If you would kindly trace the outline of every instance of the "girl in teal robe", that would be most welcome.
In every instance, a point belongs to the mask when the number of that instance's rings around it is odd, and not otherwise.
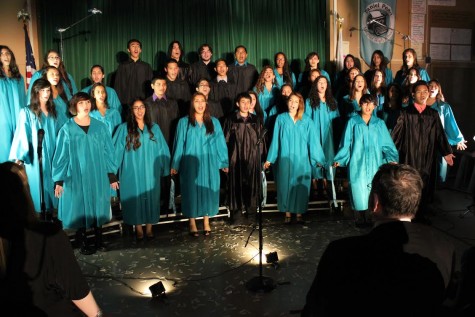
[[[11,147],[16,127],[20,109],[26,105],[25,94],[25,85],[24,80],[19,71],[13,52],[6,46],[0,45],[0,52],[1,56],[0,63],[0,124],[1,129],[0,138],[0,163],[8,160]]]
[[[275,82],[275,77],[273,69],[269,66],[264,66],[260,74],[254,89],[258,96],[259,103],[264,112],[266,112],[265,120],[264,125],[268,117],[269,112],[274,104],[278,95],[280,91],[278,87]]]
[[[117,127],[122,123],[122,119],[120,114],[118,110],[110,107],[109,104],[109,95],[107,94],[106,87],[101,83],[95,83],[90,91],[90,94],[92,98],[92,109],[90,116],[106,124],[112,137]]]
[[[117,110],[121,115],[122,111],[122,106],[119,99],[116,91],[111,87],[105,85],[105,89],[107,94],[107,102],[110,108]],[[104,72],[104,68],[100,65],[95,65],[91,67],[91,79],[93,84],[98,83],[102,83],[105,76]],[[80,91],[90,94],[92,89],[93,85],[89,85]]]
[[[427,105],[438,112],[448,141],[451,146],[456,146],[457,150],[464,150],[467,148],[466,141],[457,123],[451,107],[445,100],[440,82],[434,79],[429,82],[429,88],[430,94],[427,100]],[[438,159],[439,177],[440,181],[445,182],[446,180],[448,167],[445,159],[440,154]]]
[[[210,116],[206,106],[206,97],[201,93],[195,93],[192,98],[189,116],[181,118],[178,123],[173,149],[173,157],[171,165],[171,176],[179,173],[182,198],[181,203],[181,209],[183,214],[190,219],[190,235],[198,236],[195,218],[204,217],[204,235],[209,235],[211,231],[208,217],[217,215],[219,208],[220,186],[220,169],[227,173],[229,163],[227,146],[219,120]]]
[[[51,87],[49,82],[43,79],[39,79],[33,84],[30,105],[21,109],[10,153],[9,160],[18,161],[24,162],[31,194],[36,212],[44,211],[41,208],[40,190],[41,186],[40,170],[38,154],[38,131],[43,128],[44,134],[42,145],[43,194],[46,212],[52,213],[57,206],[57,199],[54,195],[54,185],[52,177],[52,166],[53,156],[56,146],[56,137],[60,128],[67,119],[64,116],[58,115],[54,107],[51,94]]]
[[[392,162],[397,163],[399,158],[397,150],[391,137],[384,121],[372,115],[375,107],[375,100],[373,96],[369,94],[365,94],[360,99],[361,111],[356,115],[350,118],[345,129],[343,137],[341,141],[339,150],[334,159],[334,167],[343,166],[348,166],[348,170],[350,186],[350,199],[352,208],[355,212],[357,224],[363,224],[371,221],[364,218],[365,211],[368,209],[368,201],[371,188],[371,183],[374,175],[382,164]]]
[[[307,212],[310,189],[311,177],[311,170],[313,166],[325,164],[325,158],[320,144],[317,137],[317,132],[314,124],[310,118],[304,114],[304,101],[302,96],[298,93],[291,93],[288,102],[288,106],[289,112],[278,115],[275,123],[273,136],[264,167],[267,168],[273,163],[273,172],[277,189],[277,202],[279,211],[286,213],[285,218],[285,223],[291,223],[291,213],[297,214],[297,220],[299,223],[303,222],[302,214]]]
[[[320,168],[312,165],[312,176],[317,179],[327,179],[332,180],[332,175],[335,173],[328,173],[328,170],[333,167],[331,166],[335,154],[333,134],[333,120],[339,117],[339,112],[336,100],[333,98],[328,80],[325,76],[319,76],[315,81],[310,91],[309,97],[306,101],[305,114],[310,117],[315,125],[319,141],[323,150],[327,164],[324,168],[325,172]],[[326,186],[324,183],[324,189]]]
[[[63,62],[60,56],[57,51],[53,50],[49,50],[44,56],[43,64],[41,69],[34,73],[30,81],[30,85],[27,91],[27,102],[29,102],[31,97],[31,88],[34,82],[38,79],[42,77],[48,66],[52,66],[58,69],[60,76],[60,80],[63,87],[68,101],[71,97],[71,96],[78,92],[76,84],[73,78],[66,70]]]
[[[142,100],[138,99],[133,104],[127,122],[120,125],[114,135],[113,139],[115,150],[115,155],[119,168],[120,194],[124,223],[135,226],[135,230],[138,240],[143,239],[144,235],[142,224],[146,224],[146,239],[153,239],[152,224],[159,223],[160,213],[161,177],[169,175],[170,169],[170,152],[168,146],[158,125],[151,122],[150,116]]]
[[[58,217],[62,222],[65,229],[78,229],[77,235],[81,242],[81,252],[85,254],[95,253],[95,249],[89,247],[85,235],[86,228],[95,228],[96,248],[102,247],[100,227],[111,220],[110,187],[117,190],[118,184],[114,177],[117,170],[114,154],[114,149],[111,136],[106,125],[89,116],[91,105],[90,96],[80,91],[71,99],[70,110],[75,116],[65,123],[59,132],[56,145],[56,151],[54,155],[52,175],[55,183],[55,196],[59,198]]]
[[[53,100],[55,107],[57,113],[62,116],[69,118],[71,117],[71,112],[70,114],[68,103],[72,96],[67,89],[64,88],[63,84],[60,79],[60,73],[58,69],[53,66],[47,66],[44,70],[43,74],[41,78],[48,80],[51,85]]]

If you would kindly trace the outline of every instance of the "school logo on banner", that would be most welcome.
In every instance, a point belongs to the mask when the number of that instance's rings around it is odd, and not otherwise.
[[[384,56],[391,60],[393,51],[394,41],[394,33],[396,0],[385,0],[381,1],[367,0],[362,0],[360,4],[361,18],[361,32],[360,39],[361,53],[362,57],[368,65],[371,63],[371,59],[372,53],[376,50],[380,50],[383,52]]]

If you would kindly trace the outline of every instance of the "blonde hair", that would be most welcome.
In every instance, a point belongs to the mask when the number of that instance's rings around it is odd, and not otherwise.
[[[297,97],[299,101],[299,104],[297,112],[294,118],[294,119],[298,120],[302,120],[305,109],[305,105],[303,96],[299,93],[297,92],[293,92],[289,95],[288,99],[290,102],[290,98],[293,96]]]

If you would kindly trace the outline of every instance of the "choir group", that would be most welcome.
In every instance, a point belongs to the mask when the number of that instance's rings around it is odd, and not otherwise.
[[[273,66],[264,66],[260,72],[248,60],[247,48],[241,44],[235,48],[235,62],[229,63],[223,59],[212,61],[213,49],[206,43],[199,47],[199,61],[190,65],[183,61],[184,52],[180,41],[171,42],[168,49],[168,59],[158,72],[140,58],[142,43],[133,38],[127,44],[129,59],[118,67],[112,87],[104,85],[105,71],[101,65],[92,65],[90,72],[91,85],[79,91],[72,76],[67,72],[59,54],[52,49],[45,54],[43,67],[33,75],[27,91],[12,51],[1,44],[0,101],[0,162],[14,161],[25,166],[36,211],[43,216],[55,213],[65,229],[76,229],[82,253],[90,254],[102,248],[101,227],[111,219],[110,198],[120,196],[124,223],[135,226],[137,240],[154,239],[152,225],[159,221],[160,211],[174,208],[174,197],[181,194],[181,211],[189,220],[189,235],[199,237],[196,219],[203,217],[203,235],[211,234],[209,218],[218,214],[221,190],[226,189],[225,205],[231,210],[231,222],[238,223],[255,215],[259,201],[263,169],[270,169],[276,184],[278,209],[285,214],[284,223],[291,224],[293,214],[300,224],[307,209],[311,187],[330,192],[327,180],[333,181],[336,167],[347,167],[351,204],[358,225],[370,222],[367,212],[371,181],[379,166],[390,161],[410,164],[418,170],[424,182],[424,192],[419,215],[421,221],[430,203],[437,179],[445,180],[448,165],[453,164],[452,145],[463,150],[466,142],[443,95],[440,83],[430,77],[418,64],[415,51],[407,48],[403,53],[403,65],[394,78],[386,57],[378,50],[373,53],[370,68],[363,74],[357,58],[350,54],[345,57],[344,67],[333,79],[321,68],[319,54],[313,51],[306,56],[304,72],[294,75],[284,52],[275,53]],[[88,245],[86,235],[91,228],[95,233],[95,245]]]

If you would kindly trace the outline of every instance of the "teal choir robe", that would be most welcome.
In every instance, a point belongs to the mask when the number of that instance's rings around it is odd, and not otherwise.
[[[348,166],[348,178],[350,183],[351,203],[353,210],[362,211],[368,209],[368,202],[372,180],[379,167],[383,164],[391,162],[398,162],[399,157],[398,152],[384,121],[372,115],[368,125],[365,123],[360,114],[349,118],[339,149],[334,159],[342,167]]]
[[[54,155],[52,175],[54,182],[63,181],[63,193],[59,200],[58,217],[63,223],[64,228],[69,229],[90,228],[94,226],[101,226],[111,220],[109,173],[116,173],[117,168],[114,156],[114,149],[111,136],[106,125],[93,118],[90,119],[90,124],[87,134],[71,117],[63,126],[59,132],[56,145],[56,151]]]
[[[25,85],[23,77],[21,77],[19,79],[4,77],[0,78],[0,127],[1,131],[0,136],[0,163],[4,162],[8,160],[11,147],[17,123],[19,111],[26,105],[25,94]]]
[[[312,120],[315,125],[319,142],[320,142],[326,160],[326,164],[323,168],[315,166],[312,166],[312,177],[319,179],[325,178],[331,181],[333,173],[329,174],[328,170],[332,167],[333,159],[335,155],[333,132],[333,120],[339,117],[339,112],[338,108],[332,111],[325,102],[320,101],[319,107],[312,108],[310,104],[310,99],[306,99],[305,115],[308,115]]]
[[[273,71],[274,71],[275,79],[276,86],[280,89],[285,84],[283,75],[279,74],[276,68],[274,68]],[[295,75],[293,72],[290,72],[291,76],[291,80],[292,82],[291,84],[292,90],[295,90],[297,83]]]
[[[122,119],[120,114],[116,109],[108,108],[104,116],[98,110],[94,110],[90,112],[90,117],[94,118],[100,121],[105,124],[107,126],[111,136],[113,135],[118,126],[122,123]]]
[[[109,108],[117,110],[121,115],[122,111],[122,106],[118,97],[117,93],[112,87],[106,86],[105,86],[107,97],[107,101]],[[90,94],[92,86],[91,84],[80,91]]]
[[[455,146],[460,142],[464,140],[463,135],[458,126],[453,113],[451,106],[447,103],[439,100],[430,106],[433,109],[437,110],[448,141],[450,145]],[[447,163],[443,157],[439,155],[439,176],[441,181],[445,182],[447,174]]]
[[[197,124],[194,126],[190,123],[188,117],[184,117],[179,120],[175,137],[171,167],[179,172],[180,182],[182,197],[181,206],[182,212],[186,217],[193,218],[205,216],[213,216],[217,214],[219,209],[220,179],[220,174],[218,170],[229,167],[228,152],[223,132],[219,122],[216,118],[211,117],[214,128],[214,134],[206,134],[206,129],[204,124]]]
[[[24,162],[30,190],[36,212],[41,212],[40,188],[41,180],[38,153],[38,129],[44,129],[44,136],[42,144],[42,158],[43,180],[43,192],[46,211],[51,211],[57,207],[57,199],[54,195],[54,185],[52,177],[52,163],[56,145],[56,138],[59,131],[62,126],[67,119],[63,116],[58,114],[55,119],[51,113],[46,116],[41,111],[40,118],[32,111],[28,107],[24,107],[20,111],[16,129],[9,158],[11,160],[20,160]]]
[[[310,189],[312,167],[318,165],[325,165],[325,158],[320,143],[318,142],[317,133],[315,126],[309,117],[304,114],[301,120],[294,122],[288,112],[277,115],[274,129],[272,141],[268,152],[267,159],[273,166],[273,170],[277,191],[277,202],[279,211],[283,212],[300,213],[307,212]]]
[[[72,95],[76,94],[78,91],[76,84],[72,76],[68,73],[67,74],[68,79],[71,83],[72,91],[69,87],[67,83],[63,80],[62,81],[63,88],[68,100],[71,99]],[[33,86],[33,83],[38,79],[42,77],[44,70],[40,69],[33,74],[27,91],[26,102],[27,105],[31,104],[30,103],[31,94],[31,90]]]
[[[154,138],[150,139],[151,134],[145,124],[143,131],[139,130],[141,144],[139,148],[126,150],[126,139],[128,134],[127,123],[123,123],[117,129],[114,135],[113,140],[115,151],[115,156],[119,169],[120,193],[121,203],[124,223],[131,225],[142,224],[151,224],[159,222],[160,216],[161,177],[169,175],[170,169],[170,151],[161,131],[157,124],[153,123],[151,129]]]

